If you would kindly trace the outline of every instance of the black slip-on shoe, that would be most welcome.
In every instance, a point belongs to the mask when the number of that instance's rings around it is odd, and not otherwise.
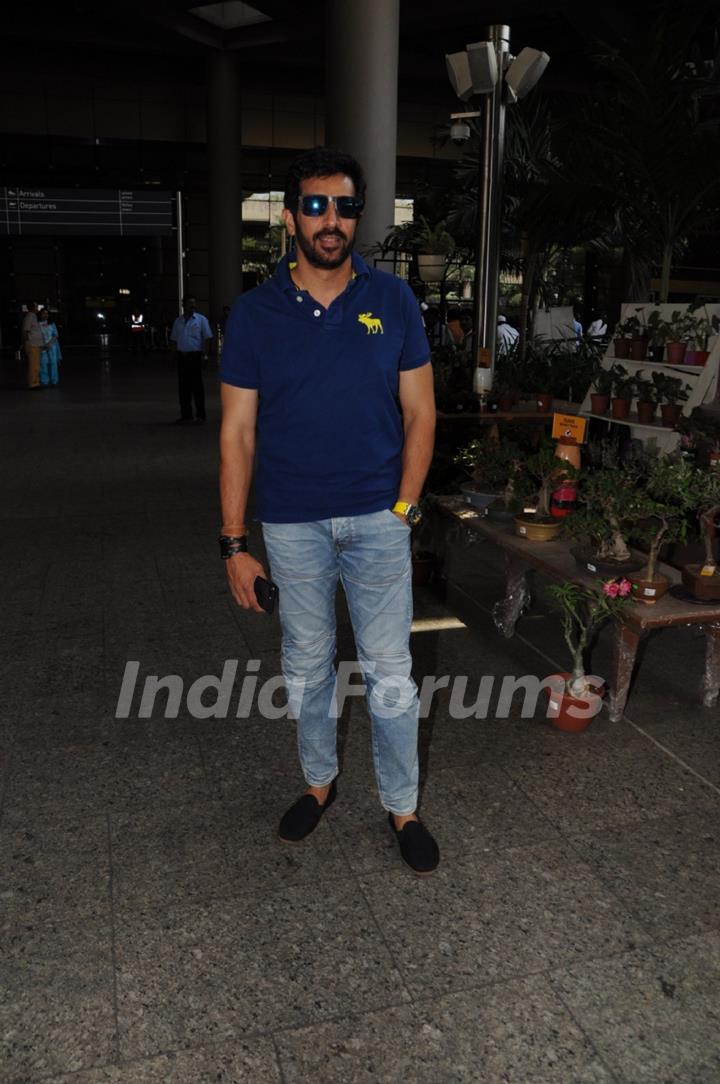
[[[434,838],[421,821],[408,821],[400,831],[395,826],[393,815],[389,812],[388,817],[390,828],[398,841],[402,858],[418,876],[426,876],[434,872],[438,865],[440,860],[439,848]]]
[[[335,799],[337,792],[336,779],[332,781],[325,803],[321,805],[313,795],[305,794],[288,809],[281,819],[278,831],[281,842],[294,843],[300,842],[314,831],[323,815]]]

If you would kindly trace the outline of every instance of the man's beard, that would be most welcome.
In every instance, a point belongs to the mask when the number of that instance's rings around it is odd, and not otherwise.
[[[295,235],[299,247],[305,257],[312,266],[319,269],[332,270],[341,266],[348,258],[353,248],[354,239],[349,240],[340,230],[332,229],[322,230],[308,238],[298,226]],[[329,236],[336,237],[342,242],[339,248],[334,254],[325,253],[315,246],[315,241],[320,238]]]

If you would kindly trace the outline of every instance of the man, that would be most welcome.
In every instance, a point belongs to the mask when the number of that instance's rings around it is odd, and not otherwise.
[[[498,315],[497,337],[496,341],[498,354],[509,354],[519,339],[519,333],[517,329],[508,324],[505,315]]]
[[[368,694],[376,777],[381,800],[405,860],[418,875],[432,872],[440,861],[436,842],[418,818],[417,691],[410,675],[409,637],[412,614],[410,526],[419,519],[417,504],[433,452],[435,413],[429,349],[416,299],[401,279],[370,268],[352,250],[366,189],[361,167],[351,156],[317,147],[301,156],[290,169],[285,195],[284,224],[297,243],[295,255],[280,262],[274,278],[236,300],[227,323],[222,365],[221,490],[223,521],[221,544],[232,594],[239,606],[260,611],[253,584],[265,569],[247,551],[246,508],[256,447],[256,507],[273,576],[279,588],[283,673],[297,726],[299,755],[308,789],[280,821],[279,836],[285,842],[298,842],[310,834],[336,797],[335,598],[338,579],[343,583]]]
[[[195,408],[195,422],[204,423],[206,419],[204,389],[202,375],[202,367],[203,355],[207,349],[207,345],[213,338],[209,323],[205,316],[196,312],[196,299],[190,296],[183,299],[183,314],[174,321],[170,338],[177,352],[178,387],[181,413],[175,424],[191,424],[193,420],[193,399]]]
[[[21,328],[21,338],[27,361],[27,379],[28,387],[34,390],[42,387],[40,380],[41,354],[44,344],[42,332],[37,315],[37,305],[35,301],[28,301],[26,305],[26,309]]]

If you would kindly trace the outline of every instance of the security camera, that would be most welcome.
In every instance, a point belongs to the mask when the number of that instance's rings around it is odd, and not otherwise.
[[[470,125],[463,121],[456,120],[451,125],[449,131],[451,141],[457,146],[461,146],[469,140],[471,136],[471,130]]]

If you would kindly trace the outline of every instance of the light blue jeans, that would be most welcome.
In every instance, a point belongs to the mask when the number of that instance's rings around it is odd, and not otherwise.
[[[279,611],[282,630],[282,669],[292,713],[297,720],[298,746],[302,770],[308,785],[325,786],[338,775],[336,678],[335,669],[336,629],[335,605],[337,584],[340,579],[346,595],[372,723],[372,745],[376,778],[382,806],[391,813],[408,814],[416,810],[418,785],[418,691],[412,679],[409,640],[412,617],[412,597],[409,528],[388,509],[367,515],[293,524],[262,524],[272,577],[279,587]]]

